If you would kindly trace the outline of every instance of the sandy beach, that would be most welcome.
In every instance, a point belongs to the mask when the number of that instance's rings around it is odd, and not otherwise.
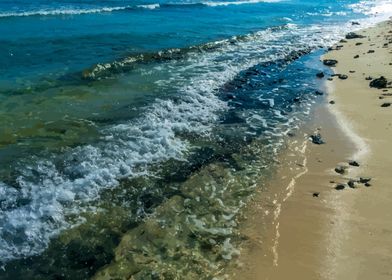
[[[260,193],[247,208],[242,229],[247,241],[231,274],[234,279],[391,279],[392,275],[392,187],[392,150],[389,144],[392,140],[392,76],[392,22],[388,21],[348,36],[323,56],[321,60],[332,60],[334,75],[323,77],[328,94],[323,105],[318,106],[312,113],[312,121],[296,136],[291,139],[287,153],[280,158],[281,167],[270,184],[275,193]],[[309,135],[321,134],[325,144],[317,145],[309,141]]]

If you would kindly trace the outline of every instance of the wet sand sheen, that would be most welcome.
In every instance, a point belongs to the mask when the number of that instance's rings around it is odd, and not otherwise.
[[[333,81],[327,81],[328,93],[328,100],[334,100],[336,104],[326,104],[313,112],[314,118],[303,131],[310,133],[317,127],[321,127],[321,132],[327,143],[319,146],[309,143],[303,158],[290,158],[290,152],[281,159],[282,166],[270,184],[270,190],[279,189],[278,193],[270,195],[275,198],[266,203],[263,194],[257,196],[246,212],[246,220],[243,224],[242,231],[248,238],[248,242],[242,249],[242,254],[232,272],[234,279],[289,279],[294,275],[303,279],[391,279],[392,246],[390,236],[392,226],[389,211],[392,199],[392,193],[388,187],[391,183],[391,177],[387,170],[392,166],[391,158],[392,152],[388,144],[392,139],[390,107],[381,107],[382,103],[389,103],[391,90],[371,89],[365,77],[370,76],[377,78],[383,74],[390,82],[391,62],[391,22],[387,22],[361,32],[367,38],[351,39],[339,44],[344,46],[339,50],[329,52],[324,58],[339,60],[334,73],[349,75],[347,80],[335,77]],[[360,175],[373,177],[370,188],[366,188],[363,184],[356,184],[356,188],[345,187],[342,191],[335,190],[336,183],[347,183],[349,179],[357,179]],[[305,174],[296,180],[293,193],[285,202],[281,203],[292,190],[285,190],[291,179],[301,173]],[[347,166],[347,174],[338,175],[333,169],[339,164]],[[360,167],[349,166],[347,162],[353,159],[360,162]],[[280,213],[277,217],[265,214],[269,206],[271,212]],[[297,161],[307,161],[306,167],[302,167]],[[299,166],[298,170],[291,170],[295,165]],[[358,53],[360,58],[354,58]],[[273,227],[267,228],[272,223]]]

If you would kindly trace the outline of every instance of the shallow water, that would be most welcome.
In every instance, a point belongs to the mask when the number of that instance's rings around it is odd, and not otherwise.
[[[35,1],[20,1],[2,1],[0,5],[0,245],[0,257],[4,270],[0,271],[0,278],[69,278],[84,279],[92,276],[105,265],[111,263],[107,270],[115,274],[122,270],[117,266],[127,266],[129,270],[115,276],[122,278],[133,276],[142,279],[166,276],[170,280],[186,275],[190,279],[205,277],[209,279],[237,253],[234,245],[241,241],[235,234],[237,214],[257,187],[261,187],[274,169],[274,158],[284,147],[287,133],[294,131],[305,121],[313,104],[322,98],[314,93],[320,86],[314,74],[324,67],[317,61],[322,49],[341,39],[345,32],[357,27],[349,22],[354,19],[364,26],[387,15],[372,16],[386,1],[323,1],[316,4],[311,1],[189,2],[103,1]],[[149,239],[140,238],[141,232],[149,232]]]

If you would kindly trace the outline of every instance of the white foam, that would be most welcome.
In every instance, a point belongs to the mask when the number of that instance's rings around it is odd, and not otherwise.
[[[156,3],[154,4],[139,5],[136,7],[140,8],[152,10],[160,8],[160,4]]]
[[[225,1],[217,2],[219,1],[200,2],[203,4],[207,6],[214,7],[221,6],[238,5],[251,4],[264,3],[262,2],[269,3],[280,2],[280,0],[248,0],[244,1]]]
[[[76,15],[96,13],[107,13],[115,11],[119,11],[129,9],[133,6],[118,6],[116,7],[111,7],[89,8],[74,8],[66,7],[55,9],[43,9],[32,11],[24,11],[8,12],[4,12],[0,13],[0,17],[17,17],[40,16],[46,16],[69,15]]]

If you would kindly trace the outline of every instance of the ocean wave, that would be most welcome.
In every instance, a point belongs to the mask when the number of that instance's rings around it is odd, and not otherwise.
[[[181,7],[189,7],[206,6],[210,7],[225,6],[233,5],[254,4],[265,2],[271,3],[275,2],[279,2],[281,0],[247,0],[245,1],[226,1],[216,2],[212,1],[189,3],[160,3],[144,4],[133,6],[100,7],[94,8],[82,8],[64,7],[56,9],[42,9],[30,11],[20,11],[4,12],[0,12],[0,18],[15,17],[43,16],[77,15],[87,14],[102,13],[107,13],[121,11],[142,9],[151,10],[162,8]]]
[[[125,10],[134,8],[131,6],[119,6],[117,7],[108,7],[83,9],[81,8],[65,8],[49,10],[44,10],[44,9],[32,11],[10,12],[4,12],[0,13],[0,18],[13,17],[17,17],[40,16],[47,16],[70,15],[76,15],[96,13],[107,13],[117,11]]]
[[[244,1],[224,1],[218,2],[220,1],[214,2],[216,1],[205,2],[201,2],[201,4],[212,7],[222,6],[237,5],[252,4],[263,3],[269,3],[280,2],[280,0],[246,0]]]

